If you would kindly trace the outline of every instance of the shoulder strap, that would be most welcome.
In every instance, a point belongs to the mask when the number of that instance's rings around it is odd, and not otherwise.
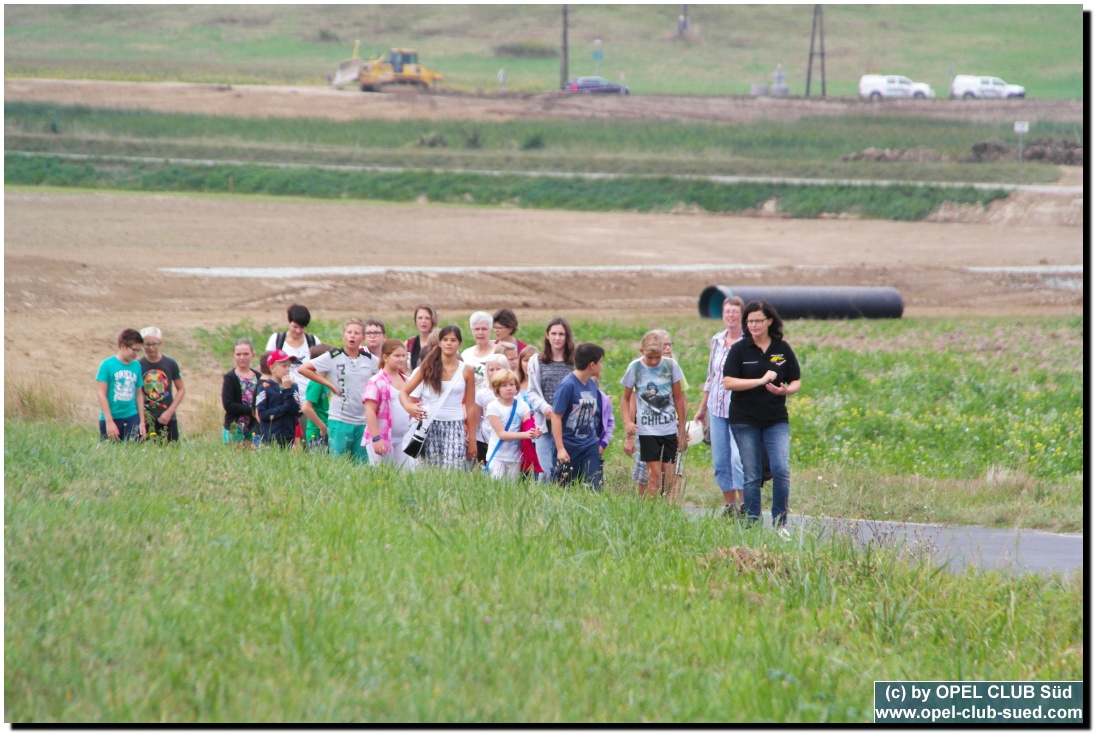
[[[317,343],[316,337],[314,335],[306,333],[305,335],[307,347],[314,347]]]
[[[504,428],[505,431],[509,431],[516,413],[518,400],[516,397],[511,407],[511,411]],[[499,437],[499,440],[496,444],[494,450],[491,455],[487,460],[483,469],[489,468],[491,462],[505,441]]]
[[[287,332],[283,331],[278,333],[277,333],[275,345],[275,349],[282,350],[287,336]]]
[[[456,383],[458,378],[462,379],[464,364],[462,360],[458,365],[453,377],[442,391],[436,404],[438,408],[442,406]],[[432,415],[423,423],[427,427],[432,425],[433,420]]]

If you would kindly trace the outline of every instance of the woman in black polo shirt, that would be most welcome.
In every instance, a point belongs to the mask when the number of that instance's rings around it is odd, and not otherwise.
[[[783,340],[782,321],[774,308],[766,301],[755,301],[746,305],[743,316],[746,332],[742,339],[732,345],[723,368],[723,383],[725,388],[734,392],[728,419],[743,462],[744,478],[744,501],[747,518],[753,523],[761,519],[760,491],[763,471],[762,448],[767,452],[773,483],[772,518],[781,537],[789,537],[785,528],[790,487],[789,454],[790,437],[785,397],[798,391],[801,385],[799,364],[789,345]]]

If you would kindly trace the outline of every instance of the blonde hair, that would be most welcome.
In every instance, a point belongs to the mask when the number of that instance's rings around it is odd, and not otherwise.
[[[641,352],[645,354],[649,351],[654,351],[654,348],[660,352],[664,351],[663,344],[665,340],[669,335],[663,330],[650,330],[642,338],[640,348]]]
[[[493,354],[505,354],[512,351],[512,352],[517,353],[517,346],[515,343],[505,342],[499,342],[495,345]]]
[[[510,365],[508,359],[504,354],[495,352],[489,355],[482,361],[485,371],[492,364],[497,364],[504,368],[509,369]]]
[[[520,383],[517,374],[507,368],[498,371],[490,378],[490,386],[495,395],[500,397],[501,388],[505,385],[512,382],[515,386],[520,387]]]

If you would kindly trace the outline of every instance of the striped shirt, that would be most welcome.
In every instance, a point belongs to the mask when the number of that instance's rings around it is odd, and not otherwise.
[[[723,418],[728,418],[732,391],[726,390],[723,386],[723,368],[730,349],[725,345],[728,329],[725,329],[711,338],[709,363],[703,391],[708,393],[707,407],[711,415]],[[745,331],[743,329],[738,341],[744,337]]]

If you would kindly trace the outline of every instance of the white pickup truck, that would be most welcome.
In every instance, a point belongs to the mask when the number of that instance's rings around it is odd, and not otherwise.
[[[869,74],[861,77],[858,88],[859,97],[877,100],[884,98],[911,98],[922,99],[935,97],[935,92],[928,84],[913,82],[906,76]]]
[[[995,77],[967,75],[957,75],[952,82],[950,93],[952,99],[961,98],[965,99],[984,98],[994,98],[998,99],[1011,98],[1025,98],[1025,87],[1005,83],[1002,79]]]

